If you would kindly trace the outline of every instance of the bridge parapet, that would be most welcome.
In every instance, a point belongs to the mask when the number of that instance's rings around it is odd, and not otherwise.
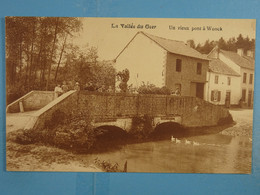
[[[16,113],[21,111],[21,102],[23,111],[26,111],[37,110],[45,106],[49,103],[54,99],[54,92],[52,91],[31,91],[15,101],[10,104],[6,107],[6,112],[9,113]]]
[[[210,126],[217,125],[220,119],[225,118],[229,116],[229,112],[228,110],[195,97],[191,97],[167,95],[153,95],[110,93],[104,93],[80,91],[81,92],[70,91],[51,102],[36,112],[32,117],[29,123],[27,124],[25,129],[38,128],[43,128],[46,121],[51,119],[53,114],[57,109],[71,117],[75,116],[79,113],[84,115],[93,119],[93,123],[103,125],[112,125],[127,126],[128,131],[130,127],[132,118],[147,115],[153,118],[155,122],[176,122],[187,127]]]
[[[219,119],[227,117],[229,114],[228,110],[224,108],[210,103],[198,98],[194,97],[181,96],[165,95],[158,95],[124,94],[92,93],[82,91],[84,92],[80,92],[78,100],[78,109],[83,111],[88,111],[87,113],[91,114],[95,118],[101,120],[105,120],[109,118],[131,118],[131,117],[147,115],[156,117],[177,116],[181,116],[181,124],[185,126],[191,127],[200,126],[210,126],[218,124]]]

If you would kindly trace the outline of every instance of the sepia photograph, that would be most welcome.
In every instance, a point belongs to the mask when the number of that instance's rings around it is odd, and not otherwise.
[[[150,18],[98,18],[58,17],[24,17],[10,16],[5,18],[6,78],[6,171],[83,172],[138,172],[161,173],[218,173],[251,174],[252,162],[254,85],[255,73],[255,45],[256,19],[212,19]]]

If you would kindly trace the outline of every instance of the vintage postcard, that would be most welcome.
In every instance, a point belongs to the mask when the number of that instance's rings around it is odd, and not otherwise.
[[[58,171],[81,172],[149,172],[172,173],[229,173],[250,174],[252,157],[252,131],[253,117],[256,19],[212,19],[136,18],[87,18],[65,17],[5,17],[6,31],[6,166],[8,171]]]

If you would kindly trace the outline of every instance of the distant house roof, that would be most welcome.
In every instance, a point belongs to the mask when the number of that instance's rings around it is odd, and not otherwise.
[[[241,56],[238,54],[234,52],[230,51],[220,50],[221,53],[228,58],[238,65],[243,68],[251,69],[254,70],[254,65],[255,63],[253,58],[251,57],[245,56]]]
[[[141,31],[137,33],[133,38],[127,45],[120,53],[116,58],[119,56],[130,43],[135,37],[137,35],[140,33],[144,35],[154,42],[167,51],[171,53],[182,55],[205,60],[209,60],[206,56],[202,55],[202,54],[181,41],[172,40],[156,36],[155,36]]]
[[[209,70],[215,73],[227,75],[234,76],[241,76],[226,64],[220,60],[213,58],[215,59],[211,59],[211,61],[209,63]]]

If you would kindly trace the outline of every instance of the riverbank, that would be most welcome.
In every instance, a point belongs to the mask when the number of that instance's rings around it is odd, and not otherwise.
[[[233,121],[234,120],[236,124],[233,126],[226,129],[221,132],[222,135],[237,136],[245,136],[251,138],[252,138],[253,119],[253,109],[230,109],[230,112],[233,117]]]
[[[95,165],[93,160],[82,159],[80,155],[61,149],[52,146],[40,144],[30,144],[26,145],[18,144],[10,140],[7,134],[6,151],[6,167],[8,171],[53,171],[64,172],[68,171],[79,172],[102,172],[105,171]]]

